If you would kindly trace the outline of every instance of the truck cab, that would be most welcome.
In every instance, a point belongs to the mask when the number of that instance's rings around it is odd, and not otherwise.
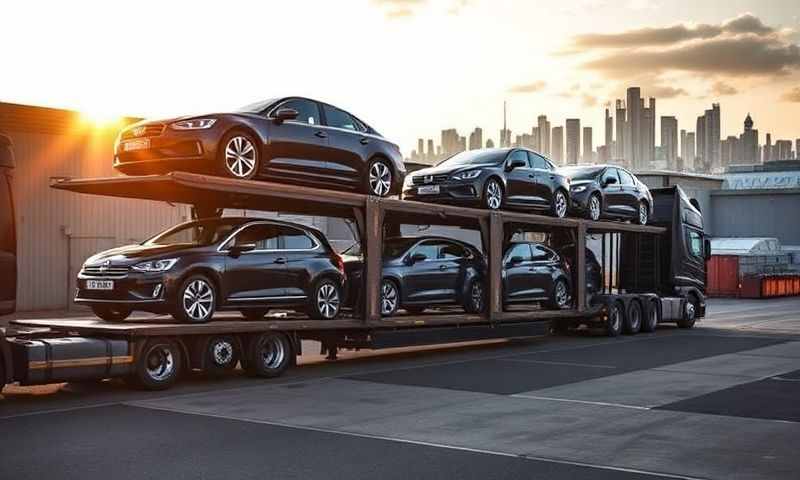
[[[8,314],[15,311],[16,301],[17,273],[17,249],[14,207],[12,185],[12,176],[15,165],[11,141],[9,137],[0,132],[0,315]]]

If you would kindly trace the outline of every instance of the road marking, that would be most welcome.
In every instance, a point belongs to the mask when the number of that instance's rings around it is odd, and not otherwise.
[[[326,428],[292,424],[278,421],[238,417],[166,407],[159,406],[141,405],[134,402],[126,402],[127,405],[145,409],[159,410],[174,413],[199,416],[288,428],[332,434],[345,435],[354,437],[385,441],[474,453],[536,461],[612,471],[654,476],[662,478],[689,480],[707,480],[700,477],[695,477],[623,467],[574,461],[563,459],[482,449],[402,438]]]
[[[117,401],[113,402],[109,402],[77,406],[53,409],[41,410],[3,416],[0,416],[0,421],[5,420],[33,416],[68,412],[96,408],[120,405],[121,401]]]
[[[564,362],[554,361],[534,360],[511,358],[506,359],[500,359],[500,361],[505,361],[525,363],[532,363],[553,365],[575,366],[580,367],[599,368],[608,369],[615,369],[619,367],[609,365],[587,364],[582,363]]]
[[[538,400],[560,402],[575,403],[602,406],[614,407],[639,410],[651,410],[651,407],[638,406],[607,402],[602,402],[582,400],[552,397],[538,396],[522,394],[512,394],[511,397]]]

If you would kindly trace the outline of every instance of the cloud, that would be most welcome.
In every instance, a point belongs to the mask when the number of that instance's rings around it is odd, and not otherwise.
[[[738,93],[737,89],[731,85],[725,82],[720,80],[715,82],[711,87],[711,92],[716,95],[721,96],[734,95]]]
[[[410,17],[414,14],[414,9],[427,3],[427,0],[371,0],[371,3],[376,6],[383,9],[387,18],[392,19],[398,19]]]
[[[685,89],[662,85],[651,85],[645,89],[649,96],[660,98],[674,98],[680,96],[685,96],[690,95]]]
[[[800,103],[800,87],[795,87],[790,90],[783,93],[780,97],[782,101]]]
[[[448,14],[452,15],[456,15],[460,14],[463,9],[468,7],[472,4],[472,0],[454,0],[451,6],[447,9]]]
[[[533,82],[525,84],[516,85],[512,87],[507,90],[511,93],[534,93],[543,90],[546,85],[546,81],[538,80]]]
[[[598,104],[598,100],[597,97],[587,93],[583,93],[581,97],[583,106],[588,108],[596,106]]]

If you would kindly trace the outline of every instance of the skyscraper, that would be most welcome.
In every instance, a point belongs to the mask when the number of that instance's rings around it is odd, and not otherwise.
[[[626,110],[625,105],[622,100],[617,99],[616,102],[615,122],[616,132],[615,151],[613,154],[614,159],[620,163],[624,163],[625,155],[626,129]]]
[[[776,140],[774,148],[774,152],[775,152],[773,160],[786,160],[791,159],[792,148],[792,144],[791,140]]]
[[[436,160],[436,154],[434,146],[434,142],[433,139],[428,139],[427,142],[428,149],[428,153],[426,159],[427,161],[432,162],[435,158]]]
[[[673,170],[677,168],[678,130],[678,123],[676,117],[672,116],[662,116],[660,120],[661,134],[661,146],[664,153],[667,164],[667,169]],[[681,130],[682,134],[685,138],[685,131]]]
[[[720,142],[720,168],[726,168],[730,164],[734,163],[739,154],[740,149],[739,140],[736,136],[729,136]]]
[[[613,120],[610,115],[609,108],[605,108],[605,132],[605,139],[603,154],[601,161],[605,162],[609,162],[610,160],[613,141]]]
[[[641,91],[639,87],[629,87],[627,90],[627,102],[626,100],[627,111],[626,134],[628,138],[625,143],[624,157],[628,165],[633,168],[638,168],[640,164],[640,153],[641,149],[640,144],[641,110],[642,101],[641,96]]]
[[[441,131],[441,142],[442,154],[445,158],[461,151],[461,138],[456,129],[447,129]]]
[[[684,162],[686,161],[687,133],[685,129],[681,129],[679,135],[679,139],[680,143],[679,152],[680,152],[679,156]]]
[[[425,159],[424,146],[424,139],[420,138],[418,140],[417,154],[420,160],[424,161]]]
[[[759,156],[759,148],[758,129],[753,129],[754,123],[749,113],[744,122],[744,131],[739,137],[738,150],[734,156],[733,163],[738,164],[754,164],[761,163]]]
[[[552,140],[551,145],[552,155],[552,159],[555,163],[560,164],[564,164],[564,129],[561,125],[552,129]]]
[[[476,127],[470,134],[469,139],[469,150],[473,150],[482,148],[483,142],[482,130],[480,127]]]
[[[640,132],[639,147],[640,145],[639,158],[639,162],[634,168],[642,169],[651,168],[655,158],[655,134],[654,127],[655,123],[654,112],[654,99],[650,98],[650,107],[644,107],[644,99],[640,99],[642,107],[641,109]]]
[[[705,141],[706,137],[705,133],[706,123],[706,117],[705,115],[697,117],[696,130],[696,150],[694,168],[697,171],[706,172],[705,166],[706,164],[706,159],[704,158],[705,150]]]
[[[580,147],[580,119],[566,119],[566,164],[570,165],[574,165],[578,163],[578,159]]]
[[[766,162],[772,160],[772,148],[771,133],[766,133],[766,142],[763,149],[763,161]]]
[[[583,148],[582,163],[594,163],[593,150],[592,127],[583,127]]]
[[[551,148],[550,143],[550,123],[547,119],[546,115],[541,115],[537,117],[537,133],[538,151],[544,155],[549,157]]]
[[[656,99],[653,97],[649,97],[649,104],[648,108],[650,116],[649,118],[650,124],[648,130],[647,147],[646,161],[644,165],[649,166],[655,161],[655,143],[656,121],[657,116],[656,109]]]
[[[695,132],[688,132],[686,138],[686,151],[685,156],[683,159],[683,163],[684,169],[688,170],[693,169],[695,165],[696,151],[695,145],[696,139]]]
[[[705,111],[704,137],[703,146],[704,150],[702,156],[706,171],[711,172],[712,170],[720,167],[720,138],[721,134],[720,127],[720,105],[714,102],[711,109]]]

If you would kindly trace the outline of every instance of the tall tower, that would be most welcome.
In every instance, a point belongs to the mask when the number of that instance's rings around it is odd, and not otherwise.
[[[627,90],[627,99],[626,104],[628,109],[627,113],[626,132],[629,138],[626,143],[625,156],[628,165],[633,168],[637,168],[640,164],[641,140],[641,109],[642,105],[641,92],[640,87],[629,87]]]
[[[619,99],[616,102],[616,112],[615,116],[616,130],[616,150],[613,155],[616,160],[624,164],[626,159],[625,155],[626,153],[625,147],[627,139],[626,134],[626,112],[625,103]]]
[[[578,159],[580,146],[580,119],[566,119],[566,165],[575,165],[578,163]]]
[[[593,149],[592,128],[590,127],[583,127],[583,148],[582,163],[593,163],[594,161]]]
[[[605,130],[605,140],[604,144],[605,146],[603,162],[609,162],[611,155],[611,150],[613,142],[613,120],[610,115],[609,108],[605,108],[605,125],[604,123]]]
[[[649,136],[647,140],[647,166],[651,165],[655,160],[655,144],[656,120],[657,116],[656,109],[656,99],[650,96],[648,110],[650,111],[650,115]]]
[[[552,158],[555,163],[559,164],[563,164],[565,159],[564,154],[564,127],[560,126],[552,128],[552,140],[551,144]]]
[[[696,150],[694,166],[696,170],[707,173],[705,168],[706,162],[705,153],[705,141],[706,117],[704,115],[697,118],[696,127]]]
[[[678,125],[676,117],[672,116],[662,116],[660,120],[661,124],[661,146],[664,151],[667,164],[667,169],[675,170],[677,166],[678,131],[677,126]],[[685,131],[682,130],[682,136],[685,136]]]

